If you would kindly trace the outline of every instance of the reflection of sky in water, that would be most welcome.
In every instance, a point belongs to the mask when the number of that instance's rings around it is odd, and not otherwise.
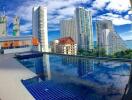
[[[47,69],[49,76],[51,72],[52,73],[60,73],[68,76],[77,78],[88,81],[89,82],[95,83],[98,85],[103,86],[107,86],[111,89],[118,89],[123,92],[128,81],[130,72],[130,64],[128,63],[111,62],[101,61],[93,59],[87,59],[70,57],[66,56],[45,55],[42,57],[29,59],[27,60],[21,60],[21,62],[29,68],[29,69],[38,74],[43,73],[44,73]],[[55,77],[51,75],[51,79]]]

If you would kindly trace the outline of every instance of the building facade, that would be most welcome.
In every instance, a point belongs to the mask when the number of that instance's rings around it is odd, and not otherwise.
[[[20,20],[18,16],[15,16],[15,17],[13,21],[13,36],[19,36],[20,34]]]
[[[37,6],[39,7],[33,7],[32,14],[32,25],[33,33],[34,37],[37,37],[39,41],[39,43],[38,50],[42,52],[48,52],[48,33],[47,28],[48,30],[47,25],[47,8],[42,6]]]
[[[51,43],[51,51],[54,53],[58,53],[72,55],[76,55],[77,53],[77,45],[71,37],[63,37],[65,38],[61,38],[52,42]]]
[[[105,50],[106,54],[109,55],[113,54],[120,51],[126,50],[126,48],[125,43],[119,35],[115,32],[114,27],[112,23],[112,21],[108,20],[99,20],[101,21],[97,21],[96,25],[97,39],[97,49],[98,47],[99,51],[101,50]]]
[[[77,8],[76,7],[75,14],[77,26],[78,38],[78,45],[79,49],[89,50],[93,49],[93,34],[92,19],[92,12],[81,7]]]
[[[109,47],[110,45],[108,52],[109,50],[108,54],[113,54],[117,52],[124,51],[128,48],[127,47],[124,40],[115,32],[111,32],[109,36]]]
[[[0,53],[5,53],[3,54],[11,53],[24,52],[28,51],[32,51],[33,49],[33,47],[37,47],[38,45],[38,40],[37,39],[32,37],[33,36],[14,36],[16,37],[12,36],[8,36],[4,37],[0,37]]]
[[[60,22],[60,26],[61,38],[65,37],[69,37],[73,38],[73,39],[77,44],[78,42],[78,36],[77,31],[75,18],[70,19],[62,20]]]
[[[0,16],[0,37],[6,36],[7,34],[7,17],[5,16]]]

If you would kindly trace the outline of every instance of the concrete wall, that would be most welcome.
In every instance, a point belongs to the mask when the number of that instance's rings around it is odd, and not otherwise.
[[[10,49],[6,49],[4,50],[4,54],[15,53],[17,53],[30,51],[33,49],[30,47],[26,47],[24,48],[18,48]]]

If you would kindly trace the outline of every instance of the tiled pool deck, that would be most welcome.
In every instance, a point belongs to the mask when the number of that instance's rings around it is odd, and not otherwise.
[[[0,100],[34,100],[33,96],[31,95],[23,85],[21,82],[22,79],[26,79],[30,78],[34,76],[36,76],[36,74],[26,68],[15,59],[13,54],[9,54],[7,55],[0,55]]]

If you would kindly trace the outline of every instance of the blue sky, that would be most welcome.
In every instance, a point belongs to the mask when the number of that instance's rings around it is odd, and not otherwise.
[[[59,27],[59,21],[62,19],[72,18],[73,17],[75,8],[81,6],[92,11],[93,15],[93,28],[95,25],[95,20],[98,19],[107,19],[112,20],[116,30],[124,40],[132,40],[132,28],[130,18],[131,13],[130,8],[129,0],[0,0],[0,10],[2,15],[3,9],[4,9],[8,18],[8,33],[11,34],[12,32],[12,20],[15,15],[20,17],[21,21],[20,24],[21,34],[25,35],[32,34],[32,7],[35,6],[40,5],[47,6],[48,10],[48,31],[49,41],[59,38],[60,34]],[[95,34],[95,30],[94,33],[94,40],[96,40]]]

